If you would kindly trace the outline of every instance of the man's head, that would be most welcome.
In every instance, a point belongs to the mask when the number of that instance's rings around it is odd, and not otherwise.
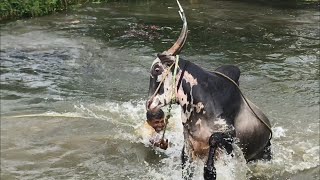
[[[155,129],[155,131],[159,133],[159,132],[163,130],[165,126],[165,122],[164,120],[165,116],[163,111],[160,109],[159,111],[152,113],[151,111],[147,111],[146,115],[147,117],[147,123]]]

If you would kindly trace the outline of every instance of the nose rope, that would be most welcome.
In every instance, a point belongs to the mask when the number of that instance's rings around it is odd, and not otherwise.
[[[171,100],[170,100],[168,109],[167,114],[165,118],[165,127],[164,127],[162,136],[161,141],[164,141],[164,138],[168,122],[169,118],[173,115],[171,115],[172,104],[176,102],[176,90],[175,86],[177,70],[179,62],[179,55],[176,55],[176,62],[171,65],[170,66],[163,77],[154,93],[151,97],[150,99],[153,99],[158,92],[161,86],[168,75],[170,71],[174,64],[175,66],[173,74],[172,92],[171,96]],[[173,96],[175,95],[175,97],[173,100]]]
[[[162,137],[161,140],[164,141],[164,138],[168,122],[169,118],[173,115],[171,114],[172,104],[176,103],[177,94],[176,90],[177,92],[178,87],[176,87],[176,79],[177,69],[179,65],[178,66],[179,62],[179,55],[176,55],[175,66],[174,70],[173,75],[172,90],[171,99],[169,103],[169,108],[168,106],[167,114],[165,118],[165,125],[163,131]],[[174,99],[173,97],[174,95]],[[181,75],[182,77],[182,74]]]
[[[173,74],[173,79],[172,88],[172,92],[170,104],[172,104],[176,103],[176,99],[177,95],[176,95],[177,93],[176,80],[177,69],[179,65],[178,66],[179,62],[179,55],[176,55],[175,66]],[[174,95],[174,99],[173,97]]]

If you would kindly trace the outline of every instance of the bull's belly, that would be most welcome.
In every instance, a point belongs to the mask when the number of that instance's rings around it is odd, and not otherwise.
[[[258,135],[256,136],[252,136],[249,139],[250,135],[249,134],[245,134],[239,135],[239,133],[237,137],[239,141],[236,141],[236,143],[242,150],[246,159],[249,160],[251,159],[264,148],[268,139],[265,139],[264,135],[263,137],[262,137]],[[202,160],[206,160],[208,156],[209,150],[209,137],[204,139],[195,139],[189,136],[189,140],[188,145],[189,149],[188,150],[193,160],[201,159]],[[219,156],[220,152],[220,151],[216,153],[216,156]]]
[[[207,158],[209,151],[209,140],[213,132],[223,132],[227,131],[229,127],[224,119],[218,119],[214,121],[210,122],[203,120],[199,119],[190,130],[188,129],[184,129],[187,138],[189,145],[189,155],[190,155],[195,159],[207,159]]]
[[[209,138],[205,141],[198,141],[190,137],[189,140],[189,148],[190,146],[189,152],[190,156],[191,154],[192,160],[198,160],[207,161],[209,152],[209,147],[210,149],[209,143],[208,145]],[[225,152],[222,149],[218,148],[215,153],[215,159],[220,159],[218,158],[222,155],[220,154]]]
[[[206,159],[208,155],[209,150],[209,146],[208,142],[209,138],[206,139],[208,140],[198,140],[194,139],[191,137],[189,137],[189,145],[190,149],[189,150],[192,157],[192,159]]]

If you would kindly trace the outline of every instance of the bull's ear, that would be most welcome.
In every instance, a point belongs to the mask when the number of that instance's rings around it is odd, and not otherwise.
[[[168,66],[172,65],[173,64],[175,60],[175,56],[168,55],[164,53],[158,53],[157,56],[160,60],[162,64],[164,64]]]

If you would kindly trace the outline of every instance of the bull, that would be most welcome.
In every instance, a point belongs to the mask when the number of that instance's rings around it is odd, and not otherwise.
[[[186,17],[181,6],[177,0],[180,16],[183,22],[183,26],[179,37],[171,48],[157,55],[151,66],[150,72],[149,97],[146,103],[146,110],[154,112],[167,105],[174,103],[179,104],[181,108],[181,117],[183,128],[184,144],[181,157],[183,171],[188,173],[183,175],[185,179],[192,178],[192,168],[186,166],[186,162],[191,162],[197,159],[201,159],[205,162],[203,175],[205,179],[216,179],[216,170],[214,164],[218,149],[224,149],[226,153],[232,153],[234,142],[242,149],[246,162],[259,159],[271,159],[271,141],[272,134],[270,122],[264,113],[241,93],[239,86],[240,71],[238,67],[231,65],[224,65],[218,68],[214,71],[209,71],[204,69],[192,62],[179,58],[178,54],[180,53],[186,41],[188,31]]]

